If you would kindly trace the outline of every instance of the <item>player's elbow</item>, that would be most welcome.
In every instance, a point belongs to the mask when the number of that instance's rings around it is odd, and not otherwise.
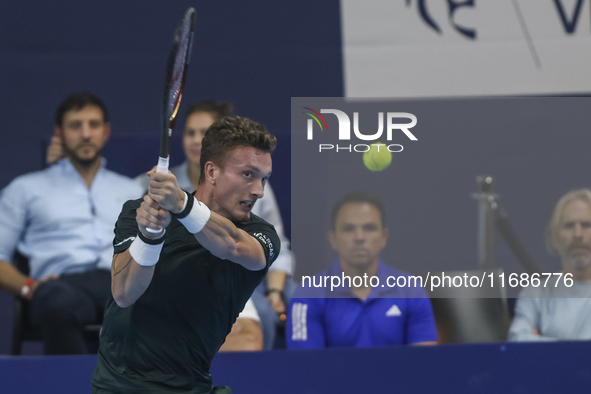
[[[122,308],[126,308],[133,304],[136,300],[136,299],[122,289],[115,287],[117,286],[112,286],[112,294],[115,302],[118,306]]]

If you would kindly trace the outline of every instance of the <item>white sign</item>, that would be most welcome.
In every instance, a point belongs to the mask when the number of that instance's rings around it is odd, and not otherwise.
[[[341,0],[344,62],[345,96],[350,97],[431,97],[491,95],[591,93],[591,0]]]

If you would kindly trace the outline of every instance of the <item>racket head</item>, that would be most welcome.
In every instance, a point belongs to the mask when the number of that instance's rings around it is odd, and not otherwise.
[[[190,59],[192,48],[196,13],[194,8],[190,7],[185,12],[180,22],[175,31],[172,48],[168,59],[165,78],[162,114],[162,136],[160,153],[160,157],[167,158],[170,150],[170,139],[182,97],[186,79],[186,75]]]

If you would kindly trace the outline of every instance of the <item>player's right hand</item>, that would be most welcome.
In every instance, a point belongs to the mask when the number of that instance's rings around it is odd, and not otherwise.
[[[139,229],[146,238],[155,239],[162,237],[162,232],[156,233],[155,234],[147,231],[147,227],[154,229],[164,229],[171,223],[171,213],[168,211],[160,207],[158,203],[153,200],[149,195],[145,195],[144,200],[136,212],[136,219]]]

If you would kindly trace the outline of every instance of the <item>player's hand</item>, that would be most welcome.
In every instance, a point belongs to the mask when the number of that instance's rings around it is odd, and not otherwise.
[[[151,177],[148,190],[148,194],[160,207],[173,213],[180,213],[183,209],[185,194],[179,186],[175,176],[171,173],[160,173],[156,172],[156,166],[146,174]]]
[[[54,135],[51,140],[52,141],[47,149],[46,160],[46,165],[51,165],[55,163],[64,157],[65,157],[64,151],[61,139],[59,136]]]
[[[144,196],[144,200],[136,212],[136,219],[139,229],[146,238],[155,239],[162,237],[163,232],[153,233],[147,231],[147,227],[154,229],[164,229],[171,223],[171,213],[168,211],[162,208],[148,195]]]

